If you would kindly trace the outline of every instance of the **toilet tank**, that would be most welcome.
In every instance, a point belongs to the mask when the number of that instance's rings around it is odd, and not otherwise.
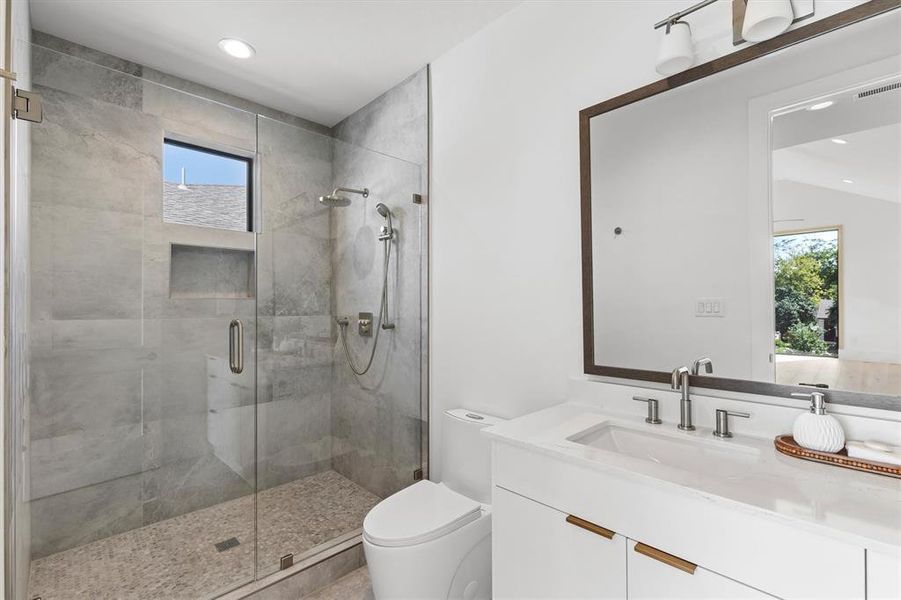
[[[443,413],[442,446],[442,482],[451,489],[481,503],[490,503],[491,496],[490,463],[490,440],[481,434],[481,429],[501,423],[503,419],[461,408],[448,410]]]

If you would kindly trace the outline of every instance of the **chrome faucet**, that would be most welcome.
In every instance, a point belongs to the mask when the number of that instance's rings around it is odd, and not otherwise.
[[[680,423],[677,427],[682,430],[690,431],[695,429],[692,423],[691,406],[691,402],[689,394],[690,372],[688,368],[683,366],[673,370],[672,375],[671,384],[672,390],[677,390],[681,389],[682,395],[680,405]]]
[[[713,363],[711,358],[705,357],[697,359],[698,360],[694,361],[693,366],[691,371],[691,375],[699,375],[701,367],[703,366],[707,374],[713,374]]]

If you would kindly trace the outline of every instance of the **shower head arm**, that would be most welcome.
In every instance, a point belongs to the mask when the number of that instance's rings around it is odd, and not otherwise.
[[[332,195],[335,196],[340,192],[344,192],[353,193],[361,195],[365,198],[368,198],[370,192],[368,188],[359,189],[344,187],[338,187],[333,190]]]

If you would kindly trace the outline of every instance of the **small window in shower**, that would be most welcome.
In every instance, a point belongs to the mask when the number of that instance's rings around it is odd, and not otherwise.
[[[171,139],[165,139],[163,157],[163,218],[164,222],[240,231],[252,231],[252,159]]]

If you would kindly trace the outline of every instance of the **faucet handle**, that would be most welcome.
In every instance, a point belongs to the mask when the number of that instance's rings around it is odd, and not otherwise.
[[[651,398],[646,398],[637,396],[633,396],[632,400],[646,402],[648,406],[647,416],[644,421],[651,424],[661,424],[662,422],[659,418],[659,405],[658,400]]]
[[[722,409],[716,409],[716,427],[712,434],[715,436],[721,438],[730,438],[734,436],[729,429],[728,417],[731,416],[745,418],[750,418],[750,413],[742,412],[735,412]]]

